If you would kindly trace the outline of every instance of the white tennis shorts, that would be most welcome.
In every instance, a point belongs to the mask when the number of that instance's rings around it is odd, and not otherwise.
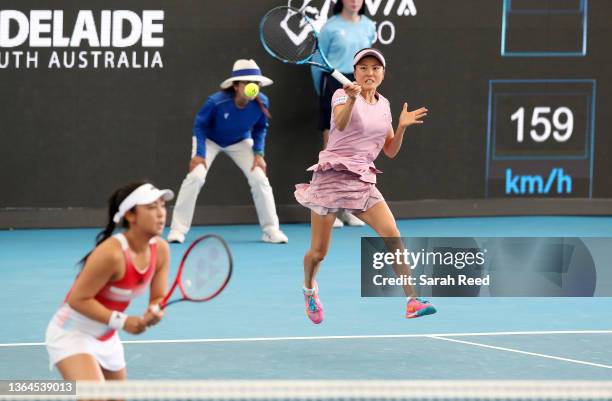
[[[61,327],[52,319],[47,328],[45,340],[46,347],[49,355],[50,369],[61,360],[76,354],[88,354],[93,356],[102,368],[111,371],[118,371],[122,369],[126,366],[123,346],[116,331],[112,337],[105,341],[101,341],[89,334],[76,330],[68,330]]]

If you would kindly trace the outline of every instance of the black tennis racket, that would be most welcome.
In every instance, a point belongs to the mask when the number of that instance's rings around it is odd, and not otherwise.
[[[331,65],[320,48],[316,31],[310,19],[297,9],[286,6],[280,6],[269,11],[263,18],[260,24],[260,39],[265,50],[273,57],[286,63],[301,64],[309,64],[317,67],[329,73],[342,84],[352,83],[349,79]],[[322,62],[314,61],[313,57],[318,53]],[[301,33],[296,34],[297,30]]]

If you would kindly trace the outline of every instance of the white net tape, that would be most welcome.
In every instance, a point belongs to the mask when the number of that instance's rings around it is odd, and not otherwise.
[[[480,400],[612,400],[612,381],[361,381],[277,380],[225,381],[171,381],[155,381],[97,382],[77,382],[77,396],[47,396],[0,395],[0,400],[55,400],[64,399],[99,400],[287,400]]]

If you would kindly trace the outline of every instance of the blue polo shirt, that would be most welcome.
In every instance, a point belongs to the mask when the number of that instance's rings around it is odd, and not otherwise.
[[[241,109],[236,106],[233,93],[225,91],[219,91],[210,96],[196,115],[193,128],[193,134],[196,138],[197,146],[196,155],[204,158],[206,154],[205,139],[211,140],[223,148],[249,138],[253,138],[253,152],[263,155],[268,124],[268,120],[255,100],[249,101],[245,107]],[[265,107],[269,108],[269,99],[260,91],[259,96]]]

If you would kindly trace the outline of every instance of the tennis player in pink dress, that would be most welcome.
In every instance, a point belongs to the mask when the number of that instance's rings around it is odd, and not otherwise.
[[[319,289],[315,278],[322,262],[329,249],[333,224],[337,213],[343,210],[350,212],[368,224],[383,238],[398,239],[393,244],[386,241],[388,247],[401,247],[400,234],[393,215],[376,185],[376,174],[381,172],[374,166],[374,161],[382,150],[388,157],[393,158],[398,154],[406,128],[412,125],[422,124],[428,110],[424,107],[409,112],[406,102],[399,117],[397,129],[393,130],[389,101],[376,91],[384,79],[386,63],[382,52],[371,47],[358,51],[353,60],[355,82],[337,90],[332,97],[332,114],[329,141],[326,149],[319,153],[319,162],[308,169],[313,175],[310,184],[296,184],[295,197],[299,203],[311,210],[311,245],[304,258],[304,294],[306,314],[314,324],[322,323],[323,317],[323,306],[319,298]],[[435,307],[427,301],[417,297],[413,288],[407,284],[404,289],[408,299],[406,317],[412,318],[436,313]],[[397,274],[410,274],[407,265],[399,270],[394,265]]]

